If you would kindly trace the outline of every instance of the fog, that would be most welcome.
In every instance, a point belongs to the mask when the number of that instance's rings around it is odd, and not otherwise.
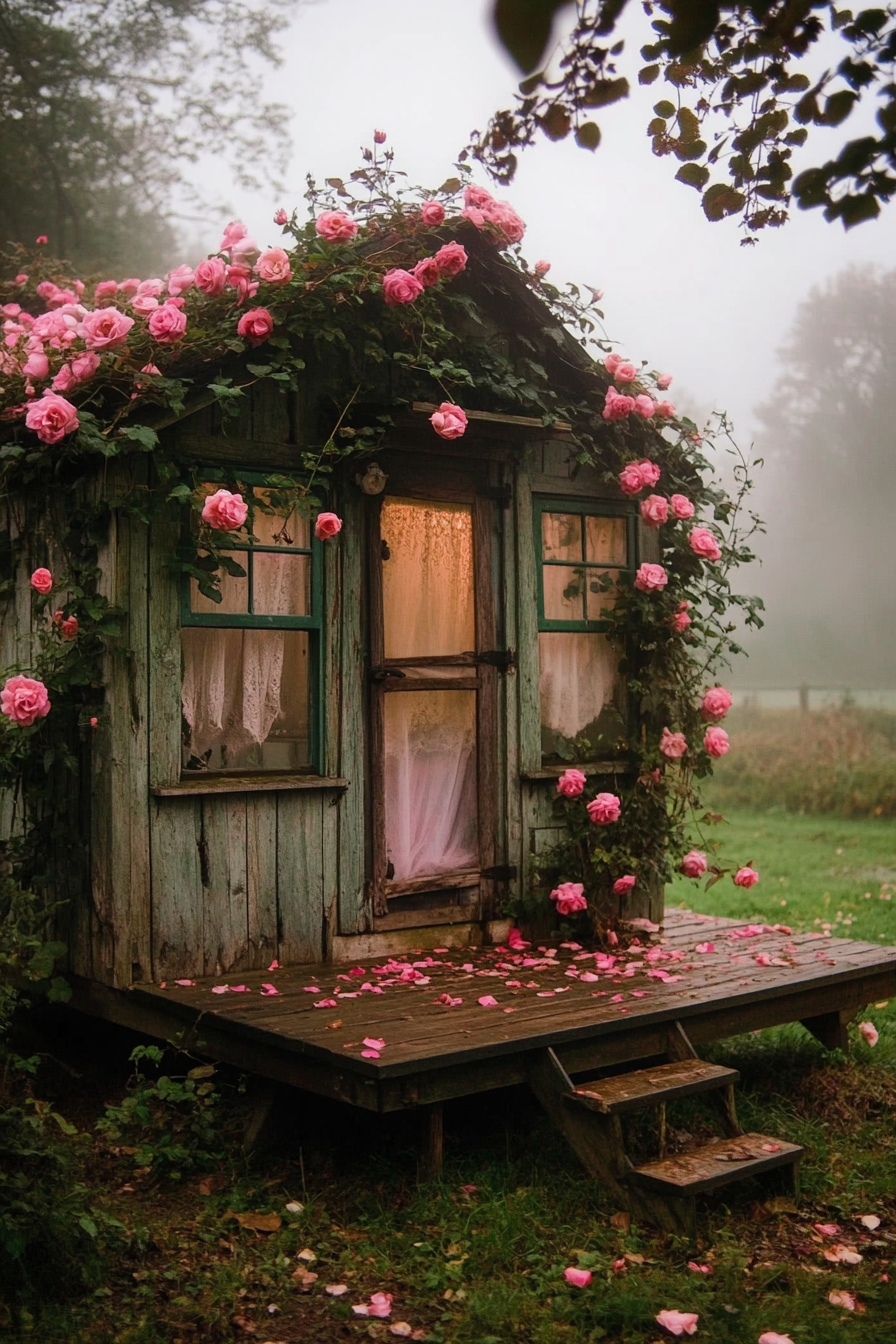
[[[601,112],[602,146],[592,155],[569,142],[540,145],[522,155],[516,181],[504,193],[527,222],[526,254],[552,262],[551,280],[586,282],[603,290],[607,332],[627,355],[674,373],[673,392],[680,405],[725,408],[733,418],[739,441],[747,448],[760,428],[755,408],[768,400],[781,371],[778,352],[807,293],[850,265],[896,266],[894,210],[847,233],[815,212],[797,213],[787,227],[761,235],[756,247],[742,247],[736,222],[706,223],[697,193],[673,181],[676,161],[654,159],[643,131],[661,86],[641,90],[635,82],[643,16],[633,7],[628,61],[620,63],[634,83],[631,99]],[[208,219],[188,230],[202,248],[216,248],[221,224],[234,215],[244,219],[259,242],[274,243],[280,234],[270,221],[276,207],[302,205],[305,174],[344,176],[359,163],[359,146],[371,143],[374,126],[383,128],[409,181],[434,186],[443,181],[473,128],[483,128],[493,110],[509,103],[519,75],[491,36],[488,0],[456,0],[449,6],[412,0],[322,0],[303,4],[282,39],[283,67],[263,74],[265,98],[278,98],[292,108],[294,152],[284,191],[249,196],[229,186],[227,147],[196,170],[209,203]],[[758,507],[773,515],[771,536],[758,544],[769,564],[742,577],[741,586],[762,593],[770,610],[768,631],[747,643],[757,656],[734,670],[733,683],[745,686],[842,683],[896,686],[892,608],[879,612],[873,591],[855,580],[839,583],[835,596],[817,577],[829,570],[832,530],[843,520],[840,500],[830,497],[830,478],[813,493],[811,472],[802,474],[803,494],[781,509],[781,494],[789,488],[775,438],[766,434],[761,444],[767,463],[757,495]],[[867,564],[892,569],[892,547],[886,529],[871,538]],[[841,130],[812,132],[808,151],[814,160],[834,149],[845,133]],[[815,631],[812,639],[792,635],[789,624],[795,613]],[[813,525],[788,526],[789,509],[810,511]],[[861,536],[862,495],[859,491],[848,503]],[[863,633],[875,630],[874,656],[866,658]],[[896,493],[885,471],[875,488]],[[842,617],[846,610],[854,632],[844,639]],[[783,603],[781,575],[793,579]]]

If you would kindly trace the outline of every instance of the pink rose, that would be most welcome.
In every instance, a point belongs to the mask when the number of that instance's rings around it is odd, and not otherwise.
[[[327,241],[332,243],[349,241],[357,235],[359,225],[342,211],[323,211],[315,223],[316,233]]]
[[[619,819],[621,808],[621,801],[616,795],[606,792],[601,792],[588,804],[586,809],[590,819],[594,824],[603,825],[614,823]]]
[[[563,1275],[566,1282],[572,1286],[583,1288],[587,1287],[591,1284],[593,1277],[592,1272],[588,1270],[570,1266],[565,1269]]]
[[[443,402],[437,411],[430,416],[430,421],[436,433],[445,440],[454,440],[460,438],[465,433],[468,423],[466,414],[460,407],[448,402]]]
[[[173,304],[165,303],[151,314],[148,323],[149,333],[160,344],[173,344],[183,338],[187,324],[186,313]]]
[[[317,517],[314,528],[315,536],[318,540],[327,540],[338,534],[342,527],[342,520],[335,514],[331,512],[321,512]]]
[[[134,319],[122,313],[113,306],[86,313],[81,324],[84,341],[89,349],[116,349],[124,344],[130,330],[134,324]]]
[[[730,692],[720,686],[715,686],[706,691],[701,702],[701,711],[703,719],[722,719],[730,709],[733,702]]]
[[[668,521],[668,503],[664,497],[653,494],[642,501],[640,505],[641,518],[648,527],[656,528]]]
[[[8,679],[0,693],[0,711],[11,720],[24,727],[33,725],[36,719],[44,717],[49,713],[51,707],[46,688],[42,682],[22,675],[18,675]]]
[[[168,294],[174,297],[178,297],[193,287],[195,279],[193,268],[186,264],[182,264],[170,272],[168,276]]]
[[[759,874],[751,867],[745,866],[737,870],[732,879],[735,885],[744,888],[750,888],[756,884],[759,880]]]
[[[660,400],[655,403],[655,414],[663,418],[673,418],[677,412],[674,403],[668,400]]]
[[[438,227],[445,221],[445,209],[441,204],[435,201],[428,201],[421,207],[421,219],[424,224],[430,227]]]
[[[105,302],[112,299],[117,295],[119,287],[117,283],[113,280],[108,280],[97,283],[94,292],[94,301],[97,306],[104,306]]]
[[[657,1323],[674,1335],[679,1336],[684,1334],[691,1335],[696,1334],[699,1317],[697,1313],[686,1313],[675,1310],[662,1310],[654,1316]]]
[[[30,403],[26,416],[26,426],[35,432],[42,442],[48,444],[56,444],[68,434],[73,432],[80,426],[76,408],[64,398],[53,392],[45,390],[42,399]]]
[[[465,190],[464,197],[464,202],[465,206],[470,207],[470,206],[481,209],[493,203],[494,199],[490,192],[486,189],[471,183]]]
[[[879,1034],[873,1023],[869,1021],[864,1021],[859,1024],[858,1029],[863,1038],[869,1046],[873,1048],[878,1042],[879,1038]]]
[[[70,616],[61,621],[61,628],[63,635],[66,640],[74,640],[78,634],[79,625],[76,616]]]
[[[209,296],[217,296],[223,293],[225,286],[227,274],[227,269],[223,260],[217,256],[198,263],[194,273],[194,283],[201,292]]]
[[[694,516],[695,510],[695,506],[687,497],[680,494],[673,494],[670,500],[673,516],[678,519],[687,519]]]
[[[409,272],[400,268],[395,268],[385,273],[383,280],[383,295],[387,305],[394,306],[413,303],[423,292],[423,285]]]
[[[636,876],[632,875],[624,875],[616,880],[613,885],[613,894],[619,896],[627,894],[635,887],[637,880]]]
[[[219,251],[229,251],[238,241],[247,236],[248,230],[245,224],[240,221],[233,221],[226,226],[221,243],[219,247]]]
[[[261,250],[255,240],[247,235],[235,243],[231,250],[231,259],[233,263],[251,266],[258,258]]]
[[[468,206],[461,211],[461,215],[472,223],[480,230],[484,228],[485,224],[485,216],[481,210],[475,207]]]
[[[534,267],[535,273],[538,277],[542,277],[550,271],[551,267],[551,263],[546,260],[540,260],[536,262]]]
[[[656,591],[665,587],[668,581],[668,577],[665,570],[661,565],[646,562],[641,564],[637,571],[634,583],[635,588],[641,591],[648,592]]]
[[[506,202],[495,201],[483,210],[486,219],[498,232],[505,241],[512,244],[520,242],[525,234],[526,227],[524,222],[517,212]]]
[[[438,283],[442,274],[438,263],[434,257],[428,257],[420,260],[414,267],[411,273],[416,280],[424,287],[429,287]]]
[[[292,272],[288,255],[282,248],[271,248],[261,254],[255,266],[255,270],[260,280],[271,283],[282,284],[288,283],[292,277]]]
[[[434,259],[442,275],[447,278],[452,278],[464,270],[468,259],[466,251],[462,244],[454,241],[442,246],[436,253]]]
[[[52,590],[53,584],[53,580],[51,572],[43,567],[39,567],[32,573],[30,581],[32,587],[38,592],[44,595],[48,594]]]
[[[727,732],[718,726],[710,726],[704,734],[704,748],[709,755],[714,758],[720,758],[730,751],[730,744]]]
[[[125,298],[130,299],[135,295],[141,283],[139,278],[129,278],[119,283],[118,290]]]
[[[641,418],[648,419],[653,417],[656,411],[657,407],[652,398],[646,394],[641,394],[634,398],[634,413]]]
[[[77,383],[89,381],[99,369],[101,361],[99,356],[92,352],[83,352],[73,356],[69,361],[72,373]]]
[[[387,133],[380,129],[375,129],[373,139],[374,137],[374,143],[378,145],[384,144],[387,138]]]
[[[680,865],[680,872],[689,878],[698,878],[706,872],[708,866],[706,856],[702,852],[692,849],[683,858]]]
[[[253,346],[261,345],[272,333],[274,329],[273,317],[265,307],[258,307],[248,310],[242,315],[238,323],[237,330],[239,336],[247,340]]]
[[[288,223],[288,216],[286,210],[282,208],[275,213],[274,220],[275,224],[282,226]]]
[[[151,278],[146,280],[141,281],[138,285],[135,297],[146,295],[156,297],[160,296],[164,292],[165,286],[164,281],[159,278]]]
[[[617,383],[625,383],[633,381],[637,376],[638,371],[635,365],[629,361],[620,361],[616,366],[613,375]]]
[[[147,317],[159,307],[159,299],[153,295],[147,294],[136,294],[130,303],[134,311],[140,316]]]
[[[670,623],[674,631],[678,633],[682,633],[688,628],[691,623],[691,619],[688,613],[691,603],[685,600],[680,603],[677,611],[673,616]]]
[[[22,368],[23,375],[27,378],[41,381],[49,375],[49,360],[41,347],[30,352]]]
[[[721,551],[716,539],[708,529],[699,527],[693,529],[689,535],[689,543],[694,554],[705,560],[716,561],[721,558]]]
[[[673,375],[666,373],[664,373],[657,376],[656,382],[659,389],[663,390],[667,390],[673,380]]]
[[[249,508],[239,493],[235,494],[222,488],[206,499],[201,514],[203,520],[217,530],[228,531],[240,529],[245,523]]]
[[[228,286],[232,287],[236,290],[239,304],[244,303],[247,298],[254,297],[258,289],[258,282],[251,279],[252,274],[251,269],[248,265],[233,263],[226,266],[226,281]]]
[[[606,369],[612,376],[618,367],[623,361],[622,357],[617,353],[610,353],[605,358],[603,362]]]
[[[667,728],[663,728],[659,749],[662,754],[669,759],[680,759],[685,753],[687,749],[687,743],[684,734],[677,732],[673,733]]]
[[[606,391],[604,408],[602,414],[603,418],[609,421],[616,421],[626,417],[635,409],[635,399],[627,395],[620,394],[612,387]]]
[[[550,899],[556,903],[557,912],[564,916],[577,913],[587,908],[587,900],[584,894],[583,883],[564,882],[550,893]]]
[[[619,484],[623,493],[629,496],[637,494],[645,485],[639,463],[628,463],[619,475]]]
[[[638,463],[644,483],[648,488],[656,485],[661,475],[661,469],[657,464],[647,459],[643,459]]]
[[[570,798],[580,796],[586,786],[586,775],[581,771],[574,768],[567,768],[557,781],[557,792],[561,795]]]

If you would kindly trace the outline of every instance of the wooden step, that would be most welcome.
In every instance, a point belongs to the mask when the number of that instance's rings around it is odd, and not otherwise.
[[[566,1099],[603,1114],[620,1114],[659,1105],[678,1098],[732,1085],[739,1080],[739,1073],[733,1069],[693,1059],[685,1059],[578,1085]]]
[[[800,1146],[759,1134],[748,1133],[736,1138],[718,1139],[691,1151],[633,1168],[627,1175],[627,1180],[643,1188],[670,1196],[696,1195],[734,1181],[785,1166],[791,1166],[795,1174],[804,1149]]]

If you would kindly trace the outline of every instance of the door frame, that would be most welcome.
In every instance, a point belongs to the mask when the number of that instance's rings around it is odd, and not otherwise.
[[[498,826],[498,660],[485,661],[482,656],[494,654],[497,628],[492,559],[492,537],[495,518],[493,500],[476,490],[476,470],[471,468],[468,488],[458,485],[455,468],[451,488],[441,484],[435,471],[431,481],[402,482],[391,497],[470,506],[472,517],[475,650],[457,655],[429,658],[386,659],[384,651],[383,574],[381,511],[388,494],[368,499],[367,538],[369,661],[367,705],[369,757],[369,828],[367,893],[375,931],[479,921],[495,917],[495,879],[487,871],[495,867]],[[389,670],[414,665],[456,666],[458,677],[438,680],[440,690],[463,689],[476,691],[477,785],[479,869],[398,883],[387,879],[385,812],[385,697],[391,689],[408,692],[418,688],[411,683],[390,686]],[[403,896],[428,897],[429,901],[417,909],[390,910],[390,904]],[[467,893],[467,900],[447,900],[448,893]]]

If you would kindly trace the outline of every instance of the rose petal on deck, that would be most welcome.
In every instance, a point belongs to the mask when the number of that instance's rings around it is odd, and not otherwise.
[[[280,991],[272,984],[262,984],[261,989],[262,996],[272,996],[279,995]]]
[[[222,994],[228,992],[230,986],[226,985],[214,986],[212,987],[211,992],[215,994]]]
[[[380,1059],[380,1052],[373,1050],[366,1049],[361,1051],[361,1057],[371,1059]]]
[[[379,1038],[365,1037],[363,1040],[363,1045],[369,1049],[380,1051],[387,1045],[385,1039]]]
[[[316,1002],[313,1006],[318,1009],[327,1008],[331,1008],[337,1006],[337,1000],[332,998],[330,999],[323,999]]]
[[[497,1001],[492,995],[483,995],[478,1000],[478,1004],[483,1007],[487,1007],[498,1006]]]
[[[175,981],[176,985],[183,987],[195,987],[195,980],[187,979],[179,979]]]

